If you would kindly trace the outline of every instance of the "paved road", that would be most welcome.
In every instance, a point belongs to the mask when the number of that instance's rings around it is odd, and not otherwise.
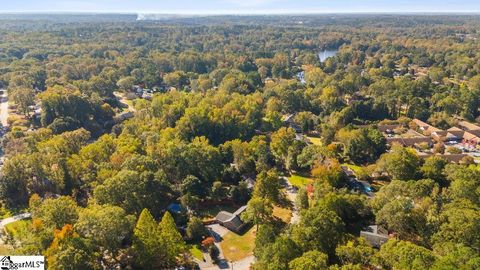
[[[297,195],[298,194],[298,190],[295,188],[293,186],[289,181],[287,177],[283,176],[282,178],[284,179],[287,184],[287,188],[286,189],[288,198],[292,203],[293,204],[292,215],[290,222],[290,224],[294,224],[298,223],[300,218],[298,209],[297,208],[295,204]]]
[[[6,225],[14,222],[20,220],[24,219],[29,218],[31,217],[31,213],[21,213],[23,214],[16,215],[12,217],[6,218],[0,221],[0,228],[2,228]]]
[[[0,235],[3,235],[4,233],[4,226],[8,224],[12,223],[19,220],[25,219],[31,217],[31,214],[29,213],[25,213],[21,214],[11,217],[1,220],[0,221]],[[4,241],[3,237],[0,237],[0,245],[6,245],[6,244]],[[10,246],[8,243],[7,245]]]
[[[130,105],[130,104],[122,93],[116,92],[113,93],[121,105],[128,108],[128,111],[134,112],[136,111],[134,107]]]
[[[8,94],[6,89],[0,89],[3,93],[0,97],[0,122],[4,127],[8,126]]]
[[[249,256],[241,260],[234,262],[233,263],[233,267],[231,267],[232,269],[239,270],[249,270],[251,265],[255,262],[255,257],[253,256]]]
[[[9,117],[8,110],[8,94],[6,89],[0,89],[3,93],[0,96],[0,127],[6,127],[8,126],[8,115]],[[4,154],[3,149],[0,148],[0,170],[3,166],[4,160]],[[4,136],[3,135],[6,130],[2,128],[0,135],[0,136]]]
[[[211,259],[208,255],[204,254],[205,262],[197,261],[199,265],[200,269],[205,270],[231,269],[231,263],[224,259],[223,252],[220,243],[223,239],[224,235],[229,234],[229,230],[222,226],[218,224],[214,224],[206,226],[209,231],[210,235],[215,239],[215,244],[219,250],[220,254],[219,255],[220,263],[217,265],[212,263]],[[254,257],[250,256],[238,262],[240,266],[233,268],[238,270],[243,269],[241,270],[246,270],[250,269],[250,265],[253,261]],[[246,261],[240,264],[243,260],[250,258],[251,262]],[[235,261],[234,265],[238,263]],[[240,268],[243,267],[245,268]]]

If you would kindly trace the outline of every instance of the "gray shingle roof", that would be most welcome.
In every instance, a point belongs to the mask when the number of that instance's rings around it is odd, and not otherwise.
[[[222,222],[226,222],[233,218],[234,217],[233,214],[225,211],[220,211],[222,212],[219,212],[215,218],[217,220]]]

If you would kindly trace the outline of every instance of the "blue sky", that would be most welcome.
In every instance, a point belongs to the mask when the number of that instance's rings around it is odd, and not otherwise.
[[[63,12],[67,11],[84,12],[125,12],[172,13],[181,13],[192,14],[201,13],[224,14],[287,13],[320,13],[365,12],[480,12],[480,0],[0,0],[0,12],[43,12],[54,11]]]

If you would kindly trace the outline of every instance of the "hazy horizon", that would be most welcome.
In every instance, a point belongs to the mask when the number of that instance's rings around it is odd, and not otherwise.
[[[2,3],[0,13],[111,13],[134,14],[142,13],[159,14],[198,15],[247,15],[270,14],[327,14],[336,13],[340,14],[359,13],[434,13],[470,13],[480,13],[480,2],[472,0],[467,0],[460,3],[450,0],[426,0],[421,2],[410,0],[399,0],[394,2],[383,0],[341,0],[337,1],[281,0],[215,0],[199,1],[189,0],[181,1],[167,0],[154,2],[150,0],[85,0],[81,1],[75,0],[46,0],[41,2],[32,0]]]
[[[452,11],[450,12],[432,11],[400,12],[402,11],[395,12],[391,11],[365,12],[358,11],[358,12],[353,11],[337,12],[317,12],[313,11],[309,12],[308,11],[302,12],[284,12],[280,11],[276,12],[241,12],[237,13],[231,12],[217,12],[213,11],[209,12],[195,12],[193,11],[189,13],[186,12],[182,13],[173,11],[171,12],[154,12],[140,11],[136,12],[118,11],[6,11],[0,10],[0,14],[4,15],[8,15],[12,14],[17,15],[99,15],[104,14],[117,15],[136,15],[145,14],[160,15],[183,16],[247,16],[280,15],[350,15],[348,14],[357,15],[480,15],[480,11]]]

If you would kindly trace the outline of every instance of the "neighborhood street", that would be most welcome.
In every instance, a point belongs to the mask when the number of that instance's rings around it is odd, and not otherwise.
[[[4,230],[4,226],[22,219],[30,218],[31,217],[31,213],[23,213],[18,215],[17,215],[7,218],[0,220],[0,236],[2,236],[5,231]],[[0,237],[0,245],[5,245],[3,237]]]
[[[0,99],[0,124],[1,122],[0,131],[0,137],[4,137],[3,136],[6,132],[6,127],[8,127],[8,97],[7,90],[5,89],[0,89],[0,94],[1,92]],[[4,153],[2,148],[0,146],[0,170],[3,166],[4,160]]]
[[[119,92],[115,92],[113,93],[116,98],[123,108],[127,108],[127,111],[131,112],[135,112],[136,111],[134,107],[128,101],[124,94],[123,94]]]
[[[299,214],[298,209],[295,204],[298,192],[297,188],[293,186],[290,182],[287,177],[283,176],[283,180],[287,183],[287,187],[286,189],[288,198],[292,203],[293,206],[292,211],[292,216],[290,222],[290,224],[294,224],[298,223],[300,218]]]
[[[8,97],[7,90],[5,89],[0,89],[0,90],[2,93],[0,96],[0,122],[4,128],[8,126]]]
[[[4,219],[0,221],[0,229],[1,229],[6,225],[14,222],[20,220],[24,219],[29,218],[31,217],[31,213],[24,213],[17,215],[7,218]]]

